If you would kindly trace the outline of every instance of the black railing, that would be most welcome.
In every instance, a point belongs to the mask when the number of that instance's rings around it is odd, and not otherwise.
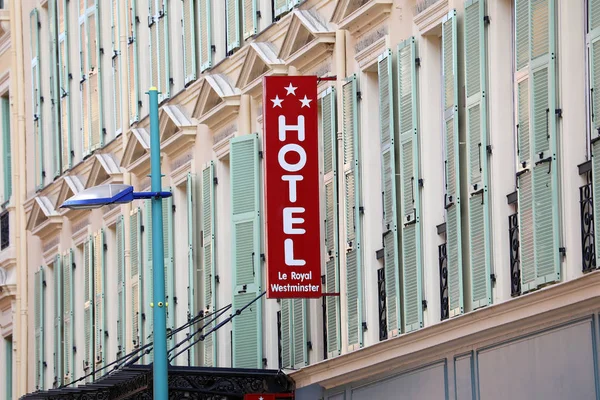
[[[441,312],[441,321],[449,318],[448,278],[447,259],[447,255],[446,242],[438,246],[438,259],[439,263],[440,285]]]
[[[378,272],[378,288],[379,310],[379,340],[385,340],[388,338],[387,327],[387,319],[386,300],[385,277],[385,272],[384,268],[379,268],[377,274]]]
[[[518,212],[509,216],[509,234],[510,256],[511,287],[511,296],[515,297],[521,295],[521,289],[520,254],[519,250],[520,246],[519,237],[519,231]]]
[[[9,234],[10,236],[9,219],[9,214],[6,210],[0,217],[0,250],[5,250],[10,244]]]
[[[588,272],[594,270],[596,267],[595,244],[594,219],[593,204],[593,196],[590,172],[587,172],[588,183],[579,188],[580,198],[580,212],[581,234],[582,256],[582,268],[583,272]]]

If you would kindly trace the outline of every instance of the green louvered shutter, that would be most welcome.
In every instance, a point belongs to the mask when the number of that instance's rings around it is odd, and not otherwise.
[[[399,272],[399,234],[397,226],[396,189],[396,168],[394,116],[393,107],[394,102],[393,93],[392,53],[389,49],[378,57],[379,110],[380,143],[381,147],[381,173],[383,216],[383,228],[384,262],[387,322],[387,328],[390,337],[397,336],[401,331],[401,318]]]
[[[280,313],[281,317],[281,364],[281,368],[293,368],[292,346],[291,333],[292,315],[292,300],[288,299],[281,299],[281,309]]]
[[[307,304],[306,299],[281,299],[281,338],[282,360],[282,368],[297,369],[304,367],[308,364],[308,357],[307,334],[308,330],[307,325]]]
[[[331,87],[325,91],[320,101],[321,113],[322,144],[324,149],[323,166],[323,183],[325,190],[325,198],[324,243],[326,251],[325,260],[325,293],[340,293],[339,274],[339,247],[338,224],[337,157],[336,96],[335,88]],[[325,296],[327,354],[331,357],[339,355],[341,351],[340,296]]]
[[[48,11],[47,15],[49,21],[47,34],[50,39],[50,69],[49,73],[50,85],[50,104],[52,120],[52,130],[51,132],[53,149],[52,147],[53,169],[53,178],[59,177],[62,171],[61,162],[61,141],[60,118],[59,85],[58,68],[58,43],[57,20],[58,14],[57,5],[57,1],[53,1],[48,3]]]
[[[115,136],[122,131],[121,120],[121,70],[122,66],[121,61],[120,36],[120,20],[121,18],[119,10],[120,6],[118,0],[112,0],[111,15],[111,28],[112,50],[112,70],[113,92],[113,104],[114,126]]]
[[[486,49],[484,19],[485,13],[485,0],[470,0],[465,3],[465,71],[466,93],[466,113],[469,191],[470,195],[468,207],[469,217],[469,239],[472,309],[492,304],[491,273],[491,250],[488,169],[488,158],[486,80]]]
[[[69,170],[72,166],[72,159],[73,155],[71,131],[71,125],[70,76],[71,72],[69,58],[69,37],[68,20],[69,16],[67,4],[68,0],[57,0],[58,8],[58,66],[59,70],[58,75],[60,110],[60,127],[61,149],[61,160],[62,172]]]
[[[35,153],[36,189],[41,189],[44,185],[45,172],[44,169],[44,153],[43,132],[42,111],[41,100],[42,96],[41,92],[40,37],[39,33],[40,29],[39,17],[37,9],[33,9],[30,14],[31,53],[32,87],[33,111],[33,119],[35,147]]]
[[[253,300],[262,292],[261,261],[260,191],[258,147],[258,134],[250,134],[234,138],[230,141],[232,232],[233,300],[233,309],[237,311]],[[262,303],[260,299],[233,319],[233,368],[262,368]]]
[[[64,374],[64,384],[69,384],[75,380],[74,351],[75,345],[74,341],[75,333],[73,300],[74,302],[73,279],[73,251],[69,250],[63,254],[62,271],[62,285],[63,307],[63,354],[64,360],[63,364]]]
[[[226,35],[227,51],[228,53],[240,47],[240,9],[239,5],[240,0],[225,0],[226,10]]]
[[[138,73],[139,69],[138,64],[137,24],[136,20],[137,16],[136,9],[136,0],[127,0],[127,9],[126,22],[128,39],[127,44],[127,63],[128,73],[127,71],[128,81],[129,119],[129,123],[132,124],[139,120],[139,82]]]
[[[8,202],[12,195],[12,163],[11,146],[10,111],[10,102],[8,97],[1,97],[2,129],[2,137],[3,159],[4,196],[3,198],[4,202]]]
[[[35,331],[35,360],[36,364],[35,369],[36,378],[35,380],[36,390],[44,390],[45,364],[45,351],[44,346],[45,342],[44,333],[45,307],[45,297],[44,299],[45,285],[44,270],[42,266],[38,271],[35,272],[34,285],[34,301],[35,313],[34,317]]]
[[[353,348],[363,347],[363,330],[362,323],[363,319],[362,286],[361,227],[359,156],[358,112],[357,107],[358,96],[357,91],[357,79],[354,75],[346,79],[342,89],[342,102],[343,114],[342,129],[344,153],[344,196],[346,228],[345,237],[346,263],[346,269],[347,323],[347,331],[348,347]]]
[[[600,65],[600,0],[588,0],[588,29],[587,38],[589,71],[590,103],[590,124],[592,132],[590,136],[591,140],[592,158],[592,182],[594,204],[600,204],[600,171]],[[600,258],[600,235],[596,234],[596,241],[595,245],[597,265]],[[600,218],[594,218],[594,232],[600,232]]]
[[[116,223],[116,251],[117,263],[116,261],[117,275],[118,309],[117,312],[117,359],[125,355],[126,349],[125,339],[126,335],[126,305],[125,298],[126,294],[125,281],[125,229],[123,216],[119,216]]]
[[[289,0],[274,0],[273,7],[274,5],[274,11],[273,13],[275,19],[288,11],[289,11]]]
[[[143,319],[142,315],[144,311],[143,294],[143,281],[142,252],[141,233],[142,229],[141,220],[141,212],[139,206],[130,213],[130,279],[131,323],[131,338],[132,348],[137,348],[144,343],[144,332]]]
[[[404,332],[409,332],[423,326],[422,285],[421,225],[420,221],[421,209],[419,175],[418,111],[417,98],[416,43],[415,38],[411,37],[398,45],[398,108],[400,136],[400,203],[402,227],[401,239],[402,251]]]
[[[159,103],[170,97],[170,81],[171,77],[170,72],[169,39],[168,0],[148,0],[149,4],[149,13],[150,43],[151,75],[151,84],[159,89]]]
[[[94,339],[94,335],[93,304],[94,282],[93,263],[92,259],[93,255],[92,242],[92,238],[88,237],[83,245],[84,271],[84,340],[85,344],[84,348],[83,365],[84,374],[86,375],[92,372],[94,365],[93,353]],[[90,381],[90,378],[86,378],[86,382]]]
[[[291,299],[293,313],[292,324],[294,364],[294,368],[297,369],[308,365],[308,330],[307,299]]]
[[[104,234],[102,229],[94,235],[93,251],[94,257],[93,261],[94,279],[94,330],[95,334],[94,343],[95,369],[103,368],[106,357],[105,351],[106,347],[105,306],[105,273]]]
[[[196,263],[195,260],[196,258],[194,250],[195,246],[195,220],[195,206],[196,201],[195,190],[195,175],[188,172],[186,184],[186,204],[187,232],[188,284],[187,311],[188,321],[196,316],[198,312],[197,289]],[[193,366],[197,365],[196,347],[192,346],[188,351],[188,365]],[[197,324],[192,324],[189,329],[189,335],[193,335],[198,326]]]
[[[256,34],[257,32],[258,21],[257,16],[257,0],[242,0],[242,10],[243,32],[243,38],[244,40]]]
[[[99,12],[99,0],[94,0],[94,5],[86,11],[87,19],[87,30],[89,51],[88,55],[89,59],[89,69],[88,73],[89,79],[90,125],[90,145],[92,151],[96,149],[101,148],[104,144],[103,108],[102,93],[102,78],[101,57],[102,51]]]
[[[147,278],[143,280],[143,296],[145,300],[143,305],[144,323],[143,329],[144,335],[141,339],[141,344],[146,344],[151,341],[151,338],[153,334],[153,309],[150,305],[154,302],[153,291],[153,284],[152,280],[153,272],[152,228],[152,211],[151,200],[145,200],[144,205],[144,225],[143,227],[145,239],[145,266],[143,275]],[[153,358],[153,352],[150,352],[147,358],[147,362],[152,362]]]
[[[182,0],[182,37],[183,41],[184,63],[183,61],[185,82],[186,85],[196,79],[196,41],[195,12],[195,0]],[[204,0],[200,0],[201,3]]]
[[[54,349],[53,353],[54,357],[54,387],[60,387],[63,383],[63,349],[62,345],[63,341],[63,323],[62,319],[63,313],[62,280],[61,274],[62,272],[62,255],[56,254],[53,266],[54,294],[54,330],[53,334],[54,342]]]
[[[85,9],[81,10],[80,9],[78,34],[79,40],[79,51],[80,55],[79,59],[80,73],[80,100],[81,126],[80,130],[82,145],[82,150],[84,157],[91,152],[90,143],[90,113],[89,90],[88,63],[88,55],[89,51],[87,43],[87,39],[86,16]]]
[[[520,0],[516,7],[517,69],[517,108],[519,117],[518,136],[519,165],[518,170],[519,215],[521,230],[521,288],[524,293],[542,285],[560,280],[560,255],[559,248],[560,238],[558,184],[556,121],[556,71],[554,26],[555,22],[555,1],[545,0]]]
[[[201,73],[202,72],[212,67],[213,59],[213,54],[212,47],[213,43],[212,38],[212,11],[211,0],[199,0],[198,5],[198,17],[200,32],[199,38],[200,66]]]
[[[458,73],[456,10],[452,10],[443,20],[442,29],[443,55],[444,114],[444,129],[446,157],[446,197],[445,201],[447,234],[449,311],[451,317],[463,313],[464,309],[463,293],[461,237],[461,220],[459,148],[458,99]]]
[[[216,311],[216,266],[214,254],[215,252],[215,211],[214,164],[212,161],[202,169],[202,238],[203,258],[202,262],[203,298],[202,307],[205,311],[212,312]],[[217,338],[216,334],[211,334],[206,337],[203,343],[203,365],[207,367],[215,367],[217,362]],[[214,327],[217,323],[213,322],[205,328],[207,331]]]
[[[165,279],[165,293],[167,329],[174,330],[176,327],[175,292],[174,258],[173,215],[173,198],[172,196],[162,200],[163,230],[164,273]],[[172,335],[168,340],[168,348],[172,348],[175,343],[175,339]],[[165,191],[172,191],[168,187]]]

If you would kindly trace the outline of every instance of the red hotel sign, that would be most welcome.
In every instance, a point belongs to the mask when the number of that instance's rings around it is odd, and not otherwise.
[[[263,85],[264,126],[266,191],[267,298],[321,298],[321,277],[319,176],[317,89],[317,78],[313,76],[272,76],[264,78]]]

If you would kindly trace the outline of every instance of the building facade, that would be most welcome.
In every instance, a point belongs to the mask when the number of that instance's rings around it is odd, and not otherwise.
[[[14,12],[20,26],[23,95],[23,135],[16,135],[23,156],[11,163],[23,173],[22,201],[14,201],[15,213],[23,213],[23,251],[12,257],[26,264],[19,330],[28,325],[23,393],[92,381],[106,373],[116,360],[151,342],[151,214],[145,201],[88,211],[60,209],[67,198],[97,184],[127,183],[142,191],[150,188],[148,87],[160,90],[160,124],[163,183],[174,195],[163,204],[168,329],[173,331],[201,312],[216,312],[232,304],[218,320],[204,322],[204,333],[265,290],[264,200],[263,179],[263,125],[262,77],[268,75],[318,75],[318,93],[321,189],[323,299],[315,300],[259,300],[205,339],[182,352],[200,326],[187,327],[169,338],[173,365],[284,369],[296,382],[298,398],[354,399],[371,398],[504,398],[508,387],[517,398],[600,398],[598,338],[600,298],[594,205],[600,166],[596,161],[600,91],[596,89],[600,1],[596,0],[181,0],[42,0],[22,0]],[[152,352],[137,361],[150,364]]]

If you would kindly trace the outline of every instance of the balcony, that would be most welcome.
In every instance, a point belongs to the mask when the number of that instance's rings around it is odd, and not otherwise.
[[[441,311],[441,321],[445,320],[449,318],[449,303],[448,280],[447,253],[446,242],[438,246],[438,261],[439,265],[440,287]]]
[[[521,282],[520,259],[520,255],[519,250],[520,246],[519,237],[519,226],[518,213],[515,213],[509,216],[509,234],[510,262],[511,284],[511,296],[514,297],[521,295]]]
[[[585,273],[596,269],[595,240],[594,222],[593,197],[591,177],[591,171],[586,172],[587,183],[579,188],[580,200],[580,213],[581,235],[582,265],[582,271]]]

